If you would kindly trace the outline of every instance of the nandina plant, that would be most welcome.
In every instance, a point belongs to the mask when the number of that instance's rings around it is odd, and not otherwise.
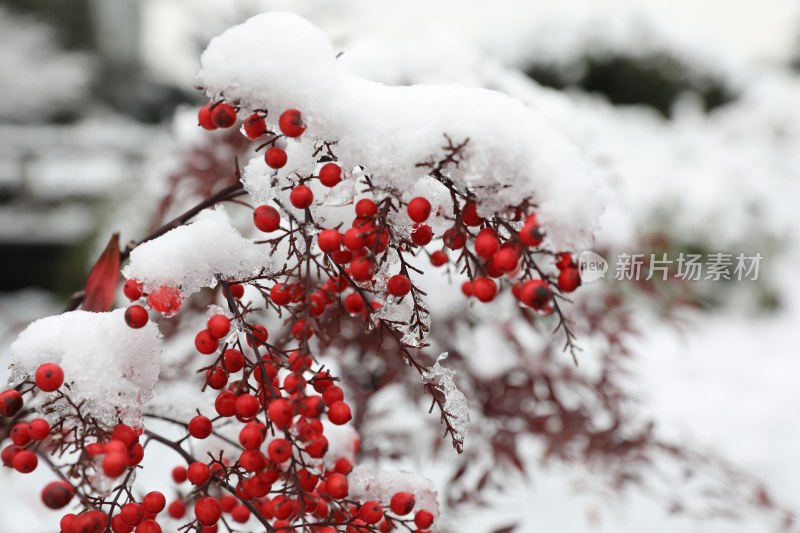
[[[581,282],[572,250],[585,243],[598,210],[590,176],[571,147],[531,109],[494,92],[461,88],[387,87],[339,74],[330,43],[311,24],[291,15],[274,14],[258,16],[214,39],[202,58],[201,88],[211,100],[198,111],[198,123],[205,131],[241,126],[241,133],[260,153],[242,170],[233,162],[235,182],[224,187],[146,237],[120,251],[116,235],[89,276],[80,309],[34,322],[13,343],[11,387],[0,395],[0,412],[7,420],[1,461],[23,475],[45,463],[56,478],[40,490],[44,506],[64,510],[61,533],[191,531],[431,531],[439,523],[439,508],[431,482],[409,473],[378,473],[358,466],[359,436],[350,426],[354,415],[335,360],[346,355],[334,348],[346,322],[358,324],[357,334],[393,348],[380,354],[411,366],[440,417],[444,435],[460,454],[469,430],[468,401],[441,355],[434,363],[419,357],[432,328],[428,300],[450,289],[471,305],[494,305],[501,311],[550,322],[573,359],[576,355],[575,337],[562,311],[563,294],[576,290]],[[176,319],[193,326],[191,369],[181,368],[185,388],[156,387],[159,374],[167,364],[161,330]],[[153,447],[174,451],[173,468],[162,473],[176,485],[173,496],[141,486],[136,475]],[[190,404],[196,414],[180,419],[149,407],[173,403]],[[131,305],[109,312],[122,263],[123,293]],[[236,228],[232,217],[247,209],[251,227]],[[209,293],[213,303],[200,310],[191,299]],[[158,431],[156,421],[178,428],[179,437]]]

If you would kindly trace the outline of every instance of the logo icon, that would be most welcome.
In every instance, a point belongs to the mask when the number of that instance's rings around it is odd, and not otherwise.
[[[578,260],[579,274],[580,278],[583,283],[590,283],[605,277],[608,267],[608,263],[602,256],[590,251],[584,251],[579,256]]]

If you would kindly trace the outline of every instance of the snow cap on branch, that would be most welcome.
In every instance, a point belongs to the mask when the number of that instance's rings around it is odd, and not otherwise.
[[[202,211],[192,223],[172,230],[160,237],[137,246],[130,255],[130,263],[122,270],[125,277],[142,282],[146,293],[163,285],[178,288],[187,296],[205,287],[212,287],[216,285],[215,275],[236,279],[248,276],[269,265],[269,259],[264,248],[241,236],[233,226],[224,208]]]
[[[270,13],[254,17],[214,38],[202,56],[199,79],[210,99],[224,99],[247,110],[268,110],[271,125],[285,109],[294,108],[301,110],[307,130],[298,142],[312,144],[321,140],[336,142],[332,148],[345,169],[362,165],[377,189],[395,190],[409,200],[416,183],[432,170],[419,164],[441,161],[449,138],[455,146],[468,141],[457,157],[458,162],[442,170],[461,188],[474,190],[479,199],[479,212],[484,216],[529,199],[536,204],[539,217],[549,235],[549,246],[560,250],[589,245],[601,207],[594,178],[575,148],[536,111],[519,101],[494,91],[466,87],[388,86],[343,74],[338,68],[331,43],[318,28],[294,14]],[[291,159],[278,175],[290,175],[297,166]]]
[[[28,326],[11,346],[12,386],[32,377],[42,363],[56,363],[63,369],[65,378],[62,390],[77,404],[81,404],[81,416],[90,416],[109,428],[120,421],[132,426],[141,426],[141,407],[151,399],[160,370],[161,336],[156,324],[149,322],[139,330],[128,327],[123,317],[125,310],[120,309],[107,313],[95,313],[83,311],[74,311],[37,320]],[[53,404],[57,411],[73,412],[70,406],[62,399]]]

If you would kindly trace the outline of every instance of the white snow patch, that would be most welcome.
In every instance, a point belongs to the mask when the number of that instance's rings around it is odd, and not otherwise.
[[[266,249],[243,237],[232,225],[229,216],[223,207],[218,208],[201,212],[192,223],[172,230],[160,237],[142,244],[132,251],[129,264],[123,269],[123,275],[128,278],[136,279],[144,284],[145,292],[161,286],[179,287],[186,296],[206,287],[216,286],[216,274],[228,278],[242,278],[270,265]]]
[[[211,99],[224,98],[247,109],[270,109],[269,121],[274,121],[285,108],[300,108],[308,129],[299,141],[307,152],[313,152],[314,140],[337,141],[333,149],[345,168],[363,164],[375,187],[392,189],[409,198],[417,181],[429,172],[416,164],[442,159],[447,135],[455,145],[468,140],[458,168],[447,168],[458,185],[482,192],[481,212],[495,212],[529,197],[536,203],[552,247],[569,249],[589,244],[601,208],[594,177],[576,150],[537,111],[515,99],[491,90],[453,86],[392,87],[340,73],[329,40],[308,21],[291,14],[269,13],[254,17],[214,38],[201,58],[200,82]],[[292,157],[280,174],[289,175],[297,169]],[[300,161],[301,171],[307,167],[307,161]]]
[[[153,321],[138,329],[131,329],[125,322],[123,308],[107,313],[95,313],[83,311],[74,311],[37,320],[28,326],[11,346],[12,385],[31,378],[39,365],[49,362],[60,365],[65,374],[65,385],[60,389],[77,404],[85,402],[81,409],[82,415],[94,417],[100,423],[110,427],[120,421],[133,426],[141,426],[141,407],[151,399],[160,369],[161,335]],[[67,413],[72,409],[67,402],[59,401],[54,405],[58,412]]]

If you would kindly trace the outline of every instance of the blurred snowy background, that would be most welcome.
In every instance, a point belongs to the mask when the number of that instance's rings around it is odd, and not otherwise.
[[[213,35],[255,13],[271,9],[296,11],[323,28],[344,53],[339,62],[350,73],[390,84],[463,84],[500,90],[540,110],[585,153],[609,187],[595,249],[610,256],[621,251],[762,253],[759,281],[699,283],[677,289],[660,285],[618,287],[636,324],[626,382],[642,417],[654,421],[659,436],[702,448],[762,481],[782,504],[800,511],[800,421],[794,410],[800,403],[800,363],[795,336],[800,316],[800,98],[800,4],[794,0],[619,1],[600,4],[586,0],[389,2],[360,0],[226,1],[146,0],[2,0],[0,4],[0,356],[0,379],[6,377],[7,346],[29,321],[61,310],[68,295],[83,285],[85,275],[112,231],[121,231],[123,242],[143,235],[153,224],[211,189],[219,175],[194,123],[194,108],[203,101],[193,87],[200,53]],[[482,507],[462,507],[446,519],[451,531],[491,532],[515,524],[513,531],[688,532],[774,532],[778,522],[759,513],[747,513],[733,521],[697,520],[671,513],[669,496],[591,488],[593,473],[577,465],[541,461],[541,443],[533,439],[522,453],[531,464],[528,481],[513,478]],[[32,481],[0,471],[0,498],[17,516],[0,513],[0,532],[53,532],[58,514],[41,509],[35,491],[22,490]],[[449,474],[425,451],[413,466],[427,471],[443,491]],[[445,317],[461,304],[443,296],[433,316]],[[592,344],[583,352],[583,371],[592,371]],[[193,180],[177,179],[189,167]],[[221,138],[232,151],[237,141]],[[489,354],[498,347],[477,344]],[[41,470],[32,480],[48,479]]]

